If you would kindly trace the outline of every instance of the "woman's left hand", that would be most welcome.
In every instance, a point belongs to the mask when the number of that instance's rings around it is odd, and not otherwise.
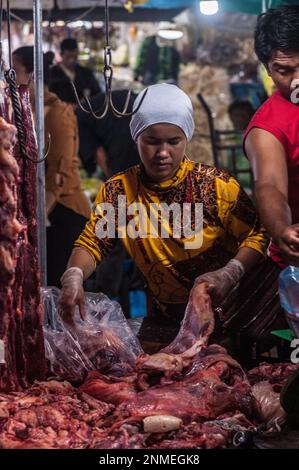
[[[241,262],[237,260],[233,259],[228,262],[224,267],[215,271],[212,271],[204,274],[195,279],[195,281],[193,289],[197,290],[197,288],[200,284],[205,283],[206,285],[206,290],[210,295],[212,299],[213,303],[221,303],[232,289],[236,286],[243,275],[245,271],[243,266]]]

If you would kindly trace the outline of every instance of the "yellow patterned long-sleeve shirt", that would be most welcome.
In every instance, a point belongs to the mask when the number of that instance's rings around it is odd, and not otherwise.
[[[83,247],[89,252],[96,262],[100,262],[114,245],[118,236],[145,277],[152,295],[161,303],[187,303],[190,290],[196,277],[206,272],[212,271],[224,266],[243,246],[265,255],[268,242],[262,229],[255,209],[250,199],[236,180],[225,171],[187,160],[183,160],[177,173],[171,180],[158,184],[151,183],[139,165],[116,175],[103,185],[98,195],[89,221],[79,239],[75,242],[75,246]],[[181,208],[187,203],[191,204],[191,226],[200,243],[185,245],[189,241],[197,241],[184,231],[179,238],[175,231],[171,213],[168,223],[157,209],[162,203],[169,205],[174,203]],[[203,209],[202,230],[197,227],[195,213],[195,203],[201,203]]]

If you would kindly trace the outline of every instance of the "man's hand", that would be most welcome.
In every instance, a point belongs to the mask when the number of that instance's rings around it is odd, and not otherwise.
[[[83,288],[83,273],[80,268],[72,267],[67,270],[63,275],[61,279],[62,287],[58,302],[58,312],[61,317],[63,321],[72,326],[75,326],[74,319],[75,309],[78,304],[79,307],[80,315],[83,321],[85,318],[85,296]]]
[[[295,224],[285,228],[280,234],[274,242],[276,243],[282,254],[287,263],[291,265],[299,267],[299,224]]]

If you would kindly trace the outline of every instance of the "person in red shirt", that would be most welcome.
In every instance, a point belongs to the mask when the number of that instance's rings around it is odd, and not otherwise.
[[[273,260],[281,267],[288,265],[299,266],[299,106],[294,98],[299,97],[299,89],[294,89],[299,78],[299,5],[292,5],[270,10],[259,16],[255,33],[255,50],[259,60],[264,64],[277,89],[271,97],[257,110],[248,127],[244,137],[244,151],[251,163],[255,180],[255,192],[261,219],[271,238],[270,254]]]

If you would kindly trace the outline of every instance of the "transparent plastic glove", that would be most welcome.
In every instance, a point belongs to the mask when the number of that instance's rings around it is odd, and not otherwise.
[[[211,296],[213,302],[218,303],[222,302],[230,291],[236,286],[244,274],[245,270],[243,264],[239,261],[235,259],[231,259],[223,268],[210,272],[204,274],[200,276],[195,279],[194,288],[202,283],[207,283],[207,291]]]
[[[83,271],[77,267],[73,267],[66,270],[61,278],[62,289],[60,295],[58,302],[58,310],[59,314],[63,320],[65,322],[72,326],[75,326],[74,319],[75,309],[78,304],[79,310],[82,320],[86,319],[85,318],[85,296],[83,286]]]

